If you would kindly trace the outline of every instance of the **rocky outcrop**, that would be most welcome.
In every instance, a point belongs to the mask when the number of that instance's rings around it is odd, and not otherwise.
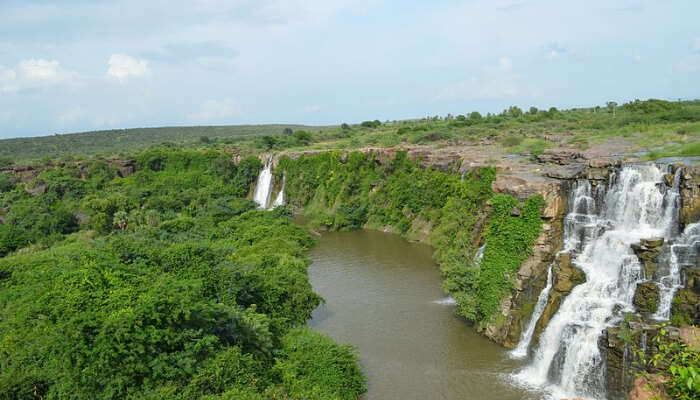
[[[680,222],[684,226],[700,219],[700,166],[693,166],[689,167],[683,167],[681,185],[680,189],[681,199]]]
[[[571,256],[567,253],[558,254],[558,256],[552,271],[553,275],[553,285],[541,317],[537,322],[535,329],[536,335],[538,338],[540,333],[544,330],[551,319],[558,309],[564,299],[576,285],[586,282],[585,273],[581,270],[571,264]]]
[[[644,267],[645,275],[646,279],[654,279],[658,266],[658,257],[662,249],[664,242],[664,238],[651,238],[647,239],[642,239],[639,244],[634,244],[631,246],[633,251],[642,263]]]
[[[133,174],[136,170],[136,164],[135,160],[107,160],[107,163],[111,166],[117,169],[119,176],[126,177]]]
[[[571,149],[555,148],[557,149],[550,149],[546,150],[542,155],[537,156],[537,160],[542,163],[553,163],[561,165],[567,165],[578,162],[584,161],[584,156],[579,152],[575,150]]]
[[[649,324],[642,322],[639,318],[631,317],[628,313],[626,320],[616,327],[607,328],[601,336],[599,346],[606,367],[605,380],[608,398],[621,399],[631,392],[636,390],[637,385],[636,380],[639,374],[643,372],[654,374],[660,372],[656,369],[665,367],[662,365],[645,365],[638,356],[642,353],[648,361],[659,349],[655,339],[659,333],[660,326],[655,324]],[[672,326],[665,326],[666,338],[661,340],[679,341],[683,339],[682,330]]]
[[[638,284],[634,296],[633,302],[637,310],[642,313],[651,314],[656,312],[659,301],[660,295],[658,286],[653,282],[644,282]]]

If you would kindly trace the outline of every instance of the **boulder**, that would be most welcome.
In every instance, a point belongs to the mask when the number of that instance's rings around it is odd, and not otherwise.
[[[644,267],[645,275],[646,279],[653,279],[657,269],[658,269],[658,257],[662,249],[664,242],[664,238],[649,238],[645,239],[641,239],[640,243],[631,245],[632,250],[637,256]]]
[[[653,282],[644,282],[638,284],[634,295],[633,302],[639,312],[651,314],[656,312],[660,297],[658,286]]]

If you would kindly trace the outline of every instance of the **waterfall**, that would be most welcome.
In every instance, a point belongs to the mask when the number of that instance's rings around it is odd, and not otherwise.
[[[586,282],[575,287],[564,300],[540,337],[539,345],[530,364],[514,376],[516,380],[528,385],[547,389],[553,398],[571,397],[604,398],[604,365],[598,346],[598,340],[604,330],[620,321],[619,311],[634,311],[632,302],[637,283],[643,278],[642,266],[630,246],[644,238],[662,237],[674,231],[672,226],[676,219],[678,204],[674,199],[678,188],[668,188],[664,182],[665,171],[654,165],[635,165],[625,167],[611,175],[607,185],[601,183],[594,187],[586,180],[576,182],[571,194],[569,211],[564,221],[565,235],[565,251],[571,253],[572,263],[586,274]]]
[[[516,359],[521,359],[527,356],[528,349],[534,333],[537,322],[541,316],[545,308],[552,285],[553,281],[552,273],[553,263],[551,263],[548,268],[547,282],[545,287],[540,293],[537,300],[536,305],[531,318],[525,331],[523,331],[516,348],[509,352],[509,357]]]
[[[651,317],[657,320],[664,321],[669,320],[673,296],[677,290],[683,286],[681,279],[681,271],[684,266],[694,266],[700,249],[700,223],[694,223],[687,226],[681,236],[675,243],[671,243],[663,254],[659,264],[668,265],[668,274],[660,278],[658,285],[660,297],[656,313]],[[664,258],[668,262],[663,262]]]
[[[267,209],[272,187],[272,157],[270,157],[262,171],[260,173],[257,182],[254,194],[254,201],[258,204],[258,208]]]
[[[283,177],[282,187],[281,188],[277,196],[273,202],[272,204],[272,208],[275,208],[284,205],[284,193],[286,181],[286,177]]]
[[[475,254],[474,259],[474,261],[473,261],[475,265],[479,265],[481,262],[483,258],[484,252],[486,248],[486,244],[482,244],[484,245],[480,246]]]

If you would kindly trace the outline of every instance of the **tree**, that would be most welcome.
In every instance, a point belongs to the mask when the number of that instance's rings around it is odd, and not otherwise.
[[[210,143],[210,138],[207,136],[200,136],[200,142],[207,144]]]
[[[482,118],[481,114],[479,112],[475,111],[474,111],[469,114],[469,119],[473,121],[480,121]]]
[[[616,113],[617,103],[613,101],[610,101],[606,103],[608,109],[612,114],[613,118],[617,117],[616,116]]]
[[[346,123],[342,123],[341,125],[341,129],[344,130],[349,130],[352,128]]]
[[[312,140],[312,139],[311,135],[307,132],[303,130],[298,130],[293,133],[295,139],[300,143],[304,145],[305,145],[309,144]]]
[[[275,138],[271,136],[263,136],[262,139],[263,144],[266,150],[269,150],[273,148],[276,143],[277,142]]]
[[[538,110],[537,107],[533,106],[531,106],[529,110],[529,114],[533,115],[537,114]]]
[[[283,129],[283,134],[286,135],[291,135],[293,134],[293,130],[291,128],[287,127]]]
[[[510,106],[507,111],[507,114],[512,117],[514,117],[516,118],[521,116],[522,115],[522,111],[519,107],[515,106]]]

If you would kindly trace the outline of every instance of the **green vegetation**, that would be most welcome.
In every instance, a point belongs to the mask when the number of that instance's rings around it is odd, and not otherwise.
[[[530,253],[530,249],[541,228],[540,215],[543,201],[539,196],[528,199],[522,206],[522,215],[512,217],[509,212],[519,204],[515,198],[504,195],[492,196],[491,184],[495,178],[495,170],[491,168],[475,169],[462,178],[458,175],[422,168],[408,158],[405,152],[398,152],[393,160],[380,164],[375,160],[376,154],[366,155],[357,151],[344,156],[340,153],[328,152],[296,159],[282,158],[275,173],[286,176],[286,195],[291,205],[301,209],[312,224],[332,229],[354,229],[365,227],[380,229],[388,227],[408,237],[430,240],[445,278],[444,287],[458,302],[458,313],[473,321],[484,321],[494,316],[498,303],[512,286],[515,272]],[[487,248],[481,265],[474,265],[474,245],[480,240],[475,225],[480,217],[489,217],[489,227],[485,237]],[[487,199],[492,203],[490,215],[483,215]],[[428,238],[425,228],[432,231]]]
[[[42,137],[0,140],[0,168],[9,162],[22,162],[90,155],[128,156],[130,152],[140,151],[152,146],[166,144],[171,147],[233,149],[243,152],[297,149],[351,150],[371,146],[384,147],[415,144],[487,146],[501,154],[539,154],[547,148],[560,145],[582,149],[614,139],[627,153],[644,152],[647,158],[656,158],[664,156],[700,156],[700,101],[672,102],[652,99],[645,101],[636,100],[619,106],[612,105],[560,110],[553,107],[544,111],[530,106],[528,113],[513,105],[499,114],[482,115],[475,111],[461,115],[435,116],[412,120],[382,122],[375,120],[353,125],[344,123],[339,126],[316,127],[284,125],[149,128],[90,132]]]
[[[298,125],[269,125],[213,126],[171,127],[124,129],[98,131],[38,137],[8,139],[0,140],[0,168],[4,166],[3,160],[27,161],[49,159],[61,157],[82,157],[88,155],[108,155],[112,156],[128,152],[139,151],[157,145],[196,147],[201,146],[222,147],[245,142],[258,146],[263,136],[277,137],[292,129],[323,131],[327,127],[309,127]],[[292,143],[282,142],[288,145]]]
[[[284,207],[273,212],[258,211],[245,197],[261,166],[257,158],[248,158],[235,165],[229,155],[212,151],[179,151],[156,148],[137,155],[137,172],[122,179],[106,162],[89,162],[82,168],[67,166],[44,170],[27,184],[8,178],[0,196],[0,214],[6,222],[0,224],[0,354],[0,399],[46,398],[103,399],[355,399],[366,389],[354,349],[335,344],[331,339],[303,327],[321,300],[312,290],[308,280],[306,251],[314,242],[308,233],[292,224]]]
[[[648,372],[666,374],[667,380],[664,385],[672,399],[687,400],[700,398],[700,358],[697,350],[678,340],[670,338],[665,324],[658,327],[658,334],[653,337],[652,341],[657,350],[648,358],[643,352],[639,352],[642,363]]]

